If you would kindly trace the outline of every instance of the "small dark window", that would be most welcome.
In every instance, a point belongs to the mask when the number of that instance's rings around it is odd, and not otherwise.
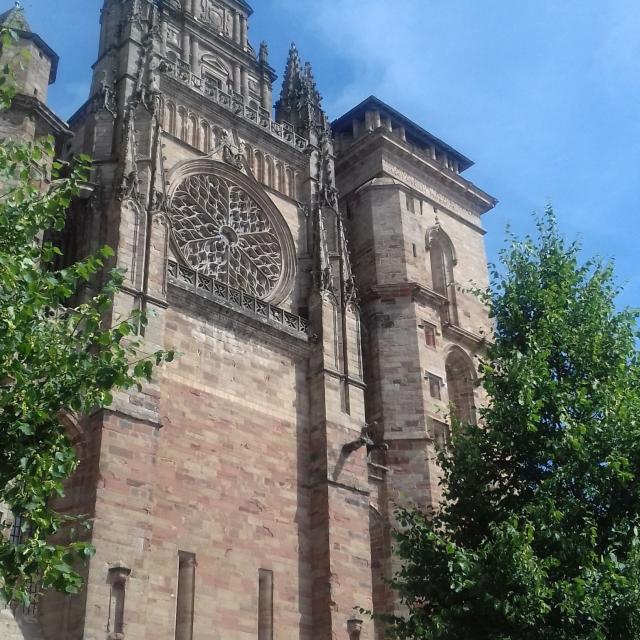
[[[434,421],[431,425],[430,430],[430,435],[437,449],[445,449],[449,446],[450,440],[450,431],[448,425],[441,422]]]
[[[415,213],[415,201],[412,194],[406,194],[406,202],[407,210],[412,213]]]
[[[441,394],[442,386],[442,379],[434,374],[428,373],[427,377],[429,384],[429,388],[431,397],[438,400],[442,400],[442,392]]]
[[[431,348],[436,348],[436,327],[430,324],[424,324],[424,332],[426,345]]]
[[[194,607],[195,593],[195,581],[196,559],[194,554],[179,551],[178,583],[176,601],[176,615],[175,640],[193,640]]]
[[[258,640],[273,640],[273,592],[274,584],[272,571],[261,569],[259,571],[259,586],[258,593],[259,597],[258,610]]]
[[[413,257],[417,257],[417,248],[415,244],[412,244],[412,247]]]

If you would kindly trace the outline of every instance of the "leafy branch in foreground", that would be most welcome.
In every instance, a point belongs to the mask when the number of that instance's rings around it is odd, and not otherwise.
[[[53,268],[61,251],[50,243],[40,241],[49,232],[63,229],[66,212],[89,173],[89,159],[83,156],[71,168],[54,161],[54,141],[48,139],[32,143],[9,141],[0,142],[0,334],[0,502],[7,505],[23,529],[16,541],[0,534],[0,594],[7,600],[28,601],[28,585],[35,579],[43,586],[69,593],[77,592],[83,582],[75,569],[78,560],[91,554],[91,546],[78,538],[77,529],[67,544],[52,542],[61,531],[84,523],[58,514],[52,506],[55,497],[63,495],[65,481],[71,476],[79,463],[61,420],[68,413],[86,414],[111,404],[114,391],[128,389],[151,379],[154,366],[173,359],[172,352],[145,353],[143,344],[137,339],[138,326],[147,322],[143,314],[135,313],[111,327],[104,324],[111,312],[112,298],[123,282],[123,273],[113,270],[101,292],[82,304],[69,306],[82,286],[99,278],[113,254],[108,248],[63,270]],[[0,102],[10,104],[11,93],[6,90],[10,83],[0,82]],[[7,534],[8,523],[1,523],[0,532]]]
[[[454,422],[451,448],[438,454],[443,471],[444,504],[436,514],[406,510],[398,512],[397,551],[403,566],[391,582],[408,614],[386,619],[390,633],[397,638],[504,640],[631,640],[640,638],[640,368],[637,346],[637,312],[615,310],[617,291],[611,267],[594,261],[580,262],[578,245],[567,243],[559,234],[552,210],[539,220],[537,239],[514,240],[501,256],[504,270],[492,270],[492,289],[484,296],[495,325],[495,339],[481,368],[482,383],[491,401],[481,412],[481,426]]]

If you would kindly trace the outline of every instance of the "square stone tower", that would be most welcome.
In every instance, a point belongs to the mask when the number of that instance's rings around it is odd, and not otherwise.
[[[126,270],[126,284],[115,297],[111,322],[137,308],[145,311],[150,321],[141,331],[148,349],[177,349],[178,357],[141,390],[118,394],[109,409],[68,421],[81,463],[57,508],[68,514],[89,514],[95,555],[85,569],[86,586],[78,597],[47,594],[38,602],[39,637],[49,640],[270,640],[275,638],[372,640],[384,631],[357,617],[354,606],[389,613],[397,606],[383,583],[393,569],[390,538],[394,504],[438,505],[438,470],[433,459],[435,442],[446,445],[449,402],[463,419],[475,421],[474,353],[480,350],[489,323],[483,306],[457,286],[471,280],[482,287],[487,280],[481,217],[496,202],[460,175],[471,163],[466,158],[377,99],[372,97],[330,125],[310,67],[291,46],[279,100],[273,105],[274,72],[265,42],[254,50],[249,37],[250,5],[241,0],[106,0],[101,13],[101,36],[89,98],[69,121],[74,139],[66,145],[66,126],[58,124],[61,154],[88,153],[93,159],[91,182],[71,208],[60,242],[67,263],[108,244],[116,250],[113,265]]]
[[[471,161],[375,97],[369,98],[333,123],[337,150],[336,175],[353,256],[353,270],[359,289],[363,328],[367,422],[371,440],[385,443],[386,453],[371,457],[372,505],[371,529],[375,611],[392,613],[397,607],[384,582],[393,572],[390,537],[394,509],[400,505],[436,509],[441,497],[435,447],[447,445],[449,413],[453,410],[463,421],[476,422],[476,408],[482,400],[476,387],[477,356],[491,327],[484,306],[464,287],[488,285],[481,215],[493,208],[497,201],[460,175],[472,165]]]

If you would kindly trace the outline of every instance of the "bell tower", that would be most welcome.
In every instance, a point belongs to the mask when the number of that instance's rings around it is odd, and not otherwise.
[[[55,136],[60,153],[71,132],[66,124],[47,107],[48,87],[56,81],[59,57],[41,37],[32,31],[21,4],[17,3],[14,7],[0,15],[0,26],[12,29],[17,36],[17,40],[2,51],[0,64],[7,65],[13,76],[11,80],[15,87],[16,95],[9,110],[0,116],[0,138],[20,139],[29,141],[49,135]]]
[[[92,179],[85,198],[75,203],[65,235],[69,260],[109,243],[115,250],[114,265],[126,270],[126,284],[114,301],[113,319],[136,308],[146,311],[150,323],[141,329],[147,348],[175,348],[181,355],[142,390],[117,395],[111,408],[91,417],[87,489],[72,509],[95,515],[91,539],[97,551],[88,568],[86,593],[64,607],[52,596],[44,606],[46,628],[57,629],[54,638],[101,637],[105,629],[135,640],[153,637],[186,640],[204,636],[249,638],[298,637],[305,640],[347,637],[354,632],[354,607],[371,608],[368,466],[359,306],[345,224],[335,185],[333,136],[310,65],[302,62],[295,46],[291,48],[280,98],[274,113],[273,86],[276,79],[266,42],[254,49],[248,36],[251,7],[242,0],[105,0],[101,15],[101,36],[89,99],[69,121],[75,133],[72,151],[88,153],[93,159]],[[357,622],[362,640],[371,640],[372,624]]]

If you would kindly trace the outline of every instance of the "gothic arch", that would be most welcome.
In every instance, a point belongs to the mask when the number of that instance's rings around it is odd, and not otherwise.
[[[244,148],[244,152],[246,161],[253,174],[254,166],[253,149],[250,145],[245,143]]]
[[[284,181],[284,167],[281,162],[277,162],[275,169],[275,188],[283,194],[285,190]]]
[[[176,105],[172,102],[167,102],[165,106],[164,128],[166,132],[170,134],[175,136],[176,132]]]
[[[456,326],[459,321],[456,294],[454,268],[457,264],[457,256],[454,244],[438,223],[428,231],[426,237],[426,248],[430,257],[431,276],[433,290],[448,299],[448,321]]]
[[[71,444],[74,448],[79,461],[84,460],[87,455],[88,445],[85,432],[76,415],[66,410],[62,410],[59,415],[60,423],[64,428],[67,436]]]
[[[294,176],[294,172],[293,168],[287,166],[285,169],[285,195],[295,198],[294,187],[293,187],[295,179]]]
[[[267,155],[265,158],[265,168],[264,183],[270,187],[275,188],[274,181],[274,162],[272,157]]]
[[[198,119],[192,112],[188,119],[188,133],[185,141],[195,148],[198,148],[198,140],[199,134]]]
[[[187,133],[188,126],[187,113],[185,107],[179,107],[178,112],[178,129],[177,133],[179,138],[184,141],[188,140]]]
[[[201,150],[208,154],[212,150],[211,135],[211,128],[209,124],[206,120],[203,120],[200,125],[200,138]]]
[[[254,173],[255,179],[259,182],[264,182],[265,178],[265,165],[264,154],[260,151],[256,151],[255,156],[255,168]]]
[[[449,400],[452,407],[453,414],[461,421],[468,424],[477,424],[477,414],[475,400],[475,388],[477,381],[477,377],[473,361],[469,355],[459,347],[455,346],[450,349],[446,359],[445,367]]]

